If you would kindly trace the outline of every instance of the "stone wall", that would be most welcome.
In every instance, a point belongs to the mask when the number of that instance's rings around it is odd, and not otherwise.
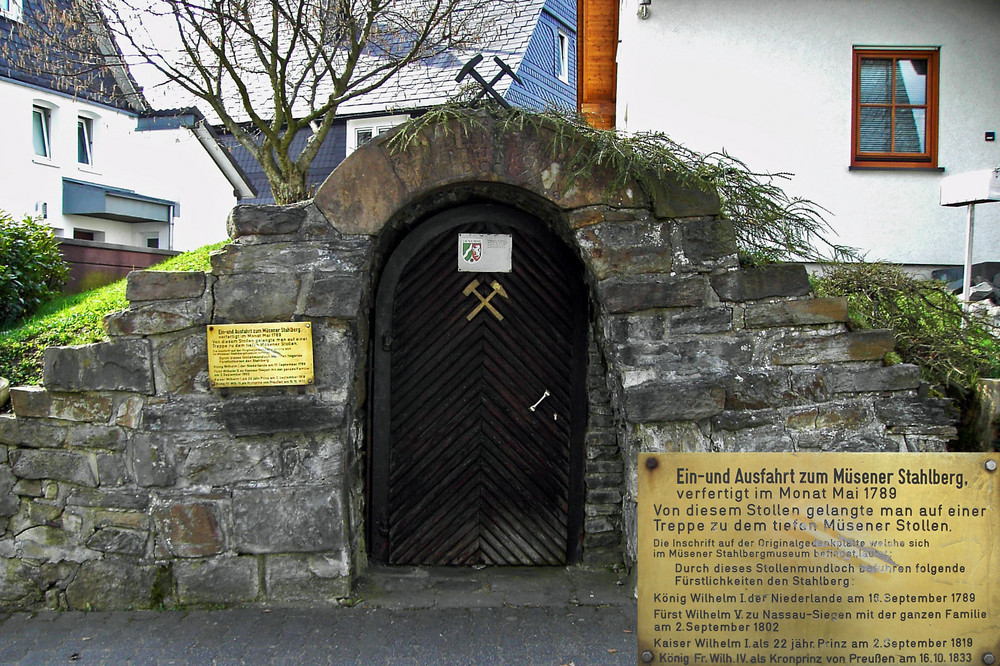
[[[233,242],[213,257],[210,274],[135,272],[128,278],[129,309],[107,317],[108,343],[46,351],[43,386],[12,390],[14,415],[0,415],[0,606],[94,609],[243,604],[321,606],[347,599],[356,574],[366,566],[366,462],[369,305],[386,255],[406,230],[431,213],[462,202],[492,200],[523,208],[550,226],[576,250],[586,271],[593,315],[589,354],[583,564],[632,563],[635,558],[636,459],[639,451],[766,451],[833,450],[898,452],[942,450],[955,431],[948,403],[923,397],[916,367],[882,365],[893,341],[888,331],[848,332],[844,300],[811,298],[805,270],[791,264],[744,270],[738,266],[732,224],[719,217],[715,195],[667,181],[660,192],[645,193],[634,183],[608,193],[608,173],[569,182],[560,169],[575,147],[552,154],[544,131],[515,136],[499,134],[487,117],[480,130],[430,129],[403,154],[392,153],[381,138],[358,151],[331,176],[313,202],[287,207],[237,207],[228,222]],[[207,381],[206,325],[270,321],[311,321],[313,326],[315,382],[306,388],[214,389]]]

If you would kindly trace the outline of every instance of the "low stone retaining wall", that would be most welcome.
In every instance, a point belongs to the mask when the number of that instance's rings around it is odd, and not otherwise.
[[[974,418],[969,426],[969,432],[970,440],[982,451],[995,450],[1000,444],[1000,379],[981,379],[976,388],[972,412]]]
[[[918,369],[881,363],[894,342],[889,331],[848,332],[844,300],[811,298],[805,270],[795,264],[739,269],[731,224],[719,218],[716,198],[683,187],[642,198],[630,188],[609,195],[601,177],[569,185],[559,180],[559,159],[540,149],[543,137],[496,137],[488,127],[479,133],[432,133],[405,155],[393,155],[379,139],[358,151],[336,171],[313,202],[289,207],[238,207],[229,220],[233,243],[214,256],[210,274],[139,272],[128,276],[129,309],[106,319],[110,342],[46,351],[43,388],[13,388],[14,415],[0,416],[0,605],[7,608],[109,609],[199,605],[319,606],[339,603],[352,595],[352,580],[366,565],[369,307],[385,255],[398,236],[428,212],[463,201],[490,199],[529,209],[573,246],[584,267],[592,304],[588,378],[583,565],[635,561],[636,460],[639,451],[938,451],[955,435],[949,402],[921,397]],[[213,389],[207,380],[207,324],[299,320],[313,323],[315,382],[309,387]],[[447,152],[450,166],[421,175],[412,165],[436,163]],[[363,193],[351,196],[360,175],[366,176]]]

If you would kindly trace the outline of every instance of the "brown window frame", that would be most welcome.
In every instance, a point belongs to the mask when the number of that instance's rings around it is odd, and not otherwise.
[[[852,119],[852,144],[851,167],[906,168],[937,168],[938,146],[939,48],[887,48],[855,47],[853,52]],[[895,113],[898,108],[924,108],[926,112],[926,124],[925,149],[923,153],[886,152],[861,152],[861,63],[863,59],[903,60],[922,59],[928,62],[926,100],[924,104],[900,104],[896,102],[894,84],[890,103],[878,105],[867,104],[863,106],[878,106],[890,108],[894,124]],[[893,142],[895,132],[889,131]],[[897,71],[894,65],[892,71]]]

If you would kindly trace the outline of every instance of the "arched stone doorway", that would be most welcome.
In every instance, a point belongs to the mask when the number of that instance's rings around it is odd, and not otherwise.
[[[457,206],[430,217],[407,236],[390,256],[378,287],[374,322],[371,482],[372,559],[392,564],[457,565],[521,565],[562,564],[578,560],[583,514],[583,436],[586,423],[587,299],[579,260],[539,219],[514,208],[492,204]],[[489,265],[492,251],[502,265]],[[461,257],[463,240],[468,261]]]
[[[369,558],[369,443],[373,417],[368,385],[371,353],[376,288],[392,251],[436,214],[469,203],[503,202],[538,219],[575,258],[591,310],[588,334],[580,562],[593,566],[636,561],[637,454],[641,451],[936,451],[955,433],[947,401],[922,397],[918,368],[881,361],[894,344],[890,331],[847,331],[845,300],[812,298],[802,266],[739,267],[732,225],[720,216],[717,197],[664,172],[655,188],[616,181],[597,157],[588,173],[570,174],[575,157],[596,154],[584,134],[570,140],[555,127],[538,123],[516,131],[481,113],[469,121],[423,125],[405,150],[394,151],[383,136],[357,151],[334,172],[311,202],[285,207],[237,207],[227,224],[234,242],[212,258],[210,273],[134,273],[128,281],[129,309],[106,319],[109,342],[46,350],[44,388],[13,388],[14,417],[0,417],[0,448],[8,453],[0,477],[0,544],[8,544],[0,602],[27,610],[55,600],[61,609],[149,608],[163,603],[324,606],[349,597]],[[206,326],[309,321],[313,333],[314,381],[307,386],[215,387],[209,381]],[[453,307],[464,318],[486,298],[501,315],[520,300],[505,276],[485,276]],[[538,386],[528,385],[514,414],[538,403]],[[568,527],[566,560],[573,561],[574,527]],[[55,524],[45,518],[53,509],[70,518]],[[38,577],[39,564],[67,575]],[[511,296],[492,295],[494,279]],[[470,273],[457,285],[464,292],[473,280]],[[476,318],[494,317],[484,304]]]

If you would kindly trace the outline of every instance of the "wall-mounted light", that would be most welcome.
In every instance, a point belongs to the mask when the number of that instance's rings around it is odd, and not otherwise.
[[[649,17],[650,11],[651,0],[639,0],[638,12],[637,13],[639,18],[644,20]]]

